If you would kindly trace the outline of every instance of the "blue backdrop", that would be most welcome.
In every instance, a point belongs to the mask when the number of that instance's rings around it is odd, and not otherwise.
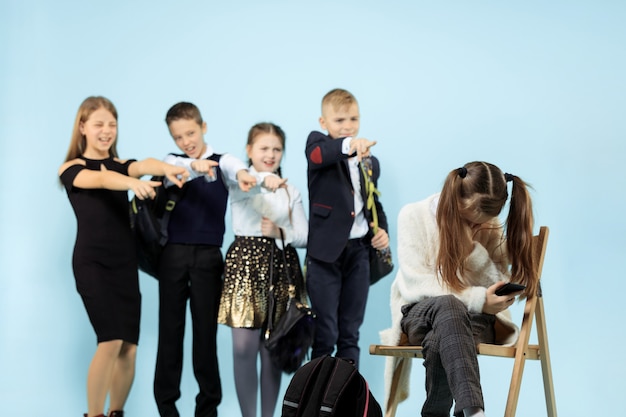
[[[4,0],[0,5],[0,167],[3,180],[0,244],[0,407],[5,414],[79,416],[86,410],[85,375],[96,341],[74,286],[70,260],[76,231],[74,216],[56,174],[66,152],[77,107],[87,95],[106,95],[119,110],[119,151],[123,158],[161,157],[175,148],[164,123],[165,110],[179,100],[196,102],[208,123],[207,141],[220,152],[228,151],[243,158],[246,132],[253,123],[269,120],[282,125],[288,136],[283,172],[306,196],[306,164],[303,151],[308,131],[318,128],[321,97],[334,86],[353,91],[361,104],[361,136],[379,141],[373,151],[382,162],[381,189],[395,252],[396,221],[399,208],[439,190],[447,172],[470,160],[487,160],[533,184],[537,224],[552,228],[543,281],[558,410],[563,417],[619,414],[626,367],[620,285],[624,276],[621,259],[626,252],[626,223],[623,216],[626,188],[624,111],[626,107],[625,3],[620,1],[384,1],[197,1],[159,2],[146,1]],[[142,274],[143,313],[136,379],[126,408],[129,416],[157,415],[151,392],[157,334],[157,284]],[[389,324],[389,278],[373,287],[361,336],[362,371],[382,403],[384,358],[368,356],[367,348]],[[480,358],[488,416],[502,416],[511,366],[509,360]],[[224,392],[220,415],[237,415],[229,328],[219,329],[219,350]],[[518,416],[545,416],[539,363],[526,365]],[[411,398],[400,406],[398,416],[417,416],[424,398],[422,366],[413,366]],[[191,416],[196,388],[190,366],[190,348],[187,344],[180,411]]]

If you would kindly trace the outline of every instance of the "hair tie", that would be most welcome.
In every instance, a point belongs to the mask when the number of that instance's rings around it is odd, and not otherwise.
[[[514,177],[514,175],[513,174],[505,173],[504,176],[506,182],[510,182],[513,181]]]
[[[459,168],[457,170],[458,175],[462,178],[465,178],[467,174],[467,168],[463,167]]]

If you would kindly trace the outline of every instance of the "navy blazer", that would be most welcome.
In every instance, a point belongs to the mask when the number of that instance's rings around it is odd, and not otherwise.
[[[337,260],[347,244],[355,216],[354,207],[354,198],[348,163],[348,158],[355,155],[347,155],[342,153],[342,147],[343,139],[334,139],[318,131],[314,131],[308,136],[305,153],[308,165],[307,169],[309,197],[309,231],[307,249],[307,255],[324,262],[333,262]],[[387,219],[382,206],[376,196],[375,199],[379,223],[379,227],[387,231]],[[376,187],[380,172],[379,161],[372,156],[372,179]],[[364,206],[365,218],[371,223],[371,212]],[[361,194],[365,203],[364,181],[361,174]],[[368,244],[372,236],[371,230],[366,237]]]

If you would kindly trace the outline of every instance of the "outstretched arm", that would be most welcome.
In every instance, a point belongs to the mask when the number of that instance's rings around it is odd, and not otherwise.
[[[155,195],[154,187],[158,186],[162,183],[155,181],[144,181],[113,171],[107,170],[104,167],[100,170],[81,169],[78,167],[73,168],[79,170],[71,181],[72,186],[85,189],[107,189],[117,191],[123,191],[132,190],[140,199],[149,198],[153,198]],[[85,165],[75,161],[69,161],[62,166],[59,171],[60,176],[69,168],[78,165]]]
[[[305,153],[307,160],[309,169],[319,169],[335,163],[341,160],[348,159],[349,155],[344,153],[343,140],[334,140],[320,132],[316,131],[310,133],[306,144]]]
[[[189,173],[186,168],[165,163],[165,162],[152,158],[148,158],[141,161],[132,162],[128,168],[128,172],[129,176],[137,178],[145,175],[164,176],[171,182],[181,188],[189,176]]]

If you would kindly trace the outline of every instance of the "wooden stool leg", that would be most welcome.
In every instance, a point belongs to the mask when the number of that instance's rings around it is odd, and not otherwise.
[[[514,362],[509,392],[504,417],[515,417],[519,396],[528,347],[533,319],[535,315],[537,300],[539,297],[536,296],[526,301],[523,320],[519,336],[516,347]]]
[[[398,403],[399,381],[402,374],[406,365],[406,361],[410,359],[404,358],[397,358],[397,364],[393,372],[390,390],[386,408],[385,417],[395,417],[397,409]]]
[[[540,357],[543,379],[547,411],[549,417],[556,417],[557,415],[554,388],[548,344],[548,339],[544,311],[543,299],[540,296],[537,303],[536,311],[537,331],[538,343],[540,347]]]

